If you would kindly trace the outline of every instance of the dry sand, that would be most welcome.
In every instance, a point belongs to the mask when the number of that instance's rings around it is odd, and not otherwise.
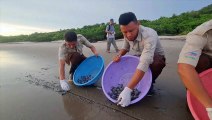
[[[123,108],[107,100],[107,99],[100,88],[100,80],[98,83],[99,87],[77,87],[71,84],[71,93],[65,95],[61,95],[59,82],[58,79],[58,60],[57,56],[58,48],[62,41],[53,42],[35,43],[26,42],[28,43],[4,43],[0,44],[0,120],[48,120],[59,120],[57,119],[66,120],[110,120],[168,120],[191,120],[193,119],[189,111],[187,111],[186,104],[186,91],[177,73],[177,68],[176,64],[179,53],[184,43],[183,39],[179,39],[170,37],[170,40],[161,40],[162,45],[165,49],[167,64],[162,73],[156,81],[155,87],[156,91],[155,95],[151,97],[146,97],[139,102],[126,108]],[[105,52],[106,42],[101,42],[93,43],[96,47],[100,54],[104,57],[106,66],[111,61],[113,56],[116,54],[112,45],[110,54]],[[89,49],[83,48],[86,56],[92,55]],[[123,42],[122,40],[118,40],[117,43],[120,48]],[[68,74],[69,65],[66,70]]]

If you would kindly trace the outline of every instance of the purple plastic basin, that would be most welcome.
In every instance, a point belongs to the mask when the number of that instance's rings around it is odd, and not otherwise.
[[[102,79],[102,88],[105,95],[109,100],[115,103],[117,102],[117,101],[111,98],[108,94],[111,90],[112,85],[113,86],[117,86],[119,84],[123,84],[125,87],[131,79],[134,73],[139,62],[139,57],[134,56],[130,55],[124,55],[119,62],[110,62],[108,66],[106,68],[103,74]],[[137,85],[135,88],[137,88],[141,92],[138,98],[137,98],[130,102],[133,104],[141,100],[146,95],[149,90],[151,86],[152,80],[152,74],[150,69],[148,69],[143,78]]]

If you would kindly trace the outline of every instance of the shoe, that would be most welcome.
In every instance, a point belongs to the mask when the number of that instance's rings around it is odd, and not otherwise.
[[[73,80],[71,79],[69,80],[68,81],[69,84],[73,84]]]
[[[121,50],[117,49],[116,52],[117,53]]]
[[[152,84],[149,91],[148,90],[147,96],[151,97],[152,96],[155,94],[154,85]]]
[[[73,84],[73,81],[71,73],[69,76],[68,82],[69,84]]]
[[[105,52],[110,53],[110,51],[108,50]]]

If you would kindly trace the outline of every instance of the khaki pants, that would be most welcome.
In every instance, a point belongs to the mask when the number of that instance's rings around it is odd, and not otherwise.
[[[118,48],[116,44],[115,38],[107,38],[107,51],[110,51],[111,42],[112,43],[116,51],[117,52],[118,52]]]

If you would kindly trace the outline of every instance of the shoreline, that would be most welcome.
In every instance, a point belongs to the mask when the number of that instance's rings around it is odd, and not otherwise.
[[[37,42],[26,41],[24,42],[5,42],[1,43],[0,41],[0,44],[21,44],[36,43],[60,43],[64,41],[62,40],[59,40],[55,41],[51,41]],[[182,41],[186,40],[186,35],[182,35],[178,36],[159,36],[159,39],[162,40],[177,40],[178,42],[178,40]],[[95,43],[101,43],[106,42],[106,39],[102,41],[92,42]],[[116,41],[121,41],[124,39],[116,39]]]

